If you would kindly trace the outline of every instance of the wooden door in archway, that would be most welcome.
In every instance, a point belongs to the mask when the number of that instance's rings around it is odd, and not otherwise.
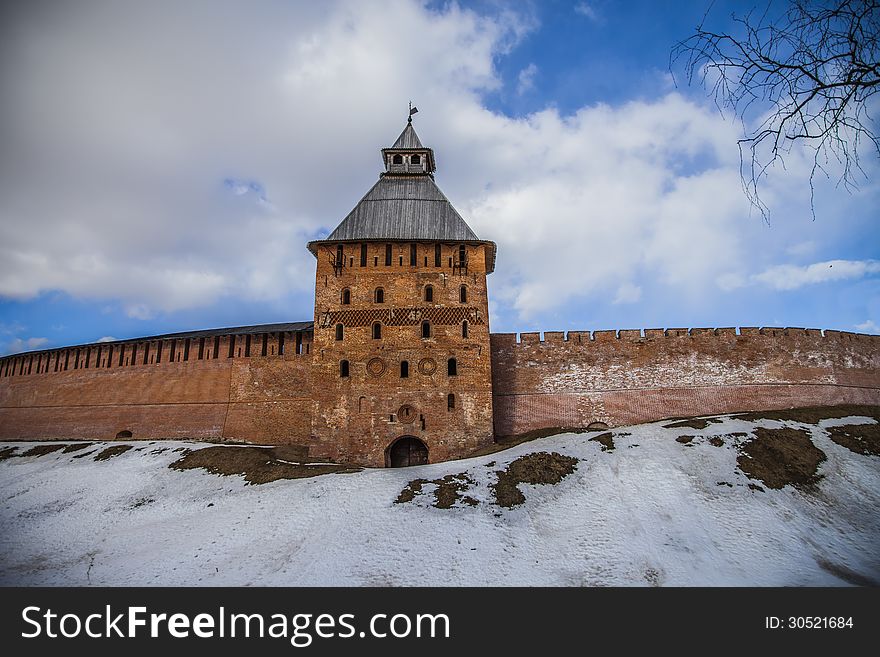
[[[428,450],[426,445],[420,440],[412,436],[404,436],[393,443],[389,448],[387,453],[386,464],[389,467],[404,467],[427,464],[428,460]]]

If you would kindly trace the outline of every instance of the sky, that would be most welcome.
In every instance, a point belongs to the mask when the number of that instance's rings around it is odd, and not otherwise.
[[[379,150],[391,145],[406,123],[408,101],[420,108],[413,121],[422,142],[436,151],[436,182],[480,237],[498,243],[496,271],[488,277],[492,332],[734,326],[795,326],[880,333],[880,179],[876,155],[862,161],[868,178],[854,192],[840,188],[835,177],[816,179],[815,220],[809,207],[809,153],[795,150],[768,176],[761,191],[770,213],[768,222],[750,206],[742,191],[737,143],[744,125],[720,113],[702,86],[689,86],[678,64],[669,65],[670,49],[702,20],[722,31],[752,3],[695,1],[449,2],[334,0],[326,2],[3,2],[0,30],[0,353],[218,327],[313,319],[315,261],[304,245],[331,232],[375,181],[382,167]]]

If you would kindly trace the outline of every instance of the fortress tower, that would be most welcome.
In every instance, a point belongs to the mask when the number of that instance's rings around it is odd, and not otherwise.
[[[486,275],[494,271],[495,243],[479,239],[434,182],[435,160],[433,150],[422,145],[410,119],[393,146],[381,150],[384,169],[378,181],[326,239],[312,242],[307,247],[317,258],[313,355],[315,412],[312,420],[313,450],[340,460],[390,466],[435,462],[463,456],[493,441],[492,388]]]

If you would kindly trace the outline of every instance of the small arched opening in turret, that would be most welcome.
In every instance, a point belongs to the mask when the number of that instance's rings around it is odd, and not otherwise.
[[[117,433],[115,438],[118,440],[131,439],[133,435],[132,431],[128,430],[122,430]]]

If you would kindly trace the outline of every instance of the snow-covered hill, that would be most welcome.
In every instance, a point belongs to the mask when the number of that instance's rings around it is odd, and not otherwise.
[[[870,454],[876,420],[865,417],[826,419],[814,423],[725,417],[709,422],[657,423],[592,433],[553,435],[479,458],[411,468],[366,470],[250,485],[242,477],[211,474],[202,469],[176,470],[166,467],[200,443],[133,444],[132,449],[100,461],[92,449],[21,456],[36,443],[0,445],[0,515],[0,583],[7,585],[638,585],[831,585],[880,584],[880,457]],[[785,451],[803,437],[809,440],[793,452]]]

